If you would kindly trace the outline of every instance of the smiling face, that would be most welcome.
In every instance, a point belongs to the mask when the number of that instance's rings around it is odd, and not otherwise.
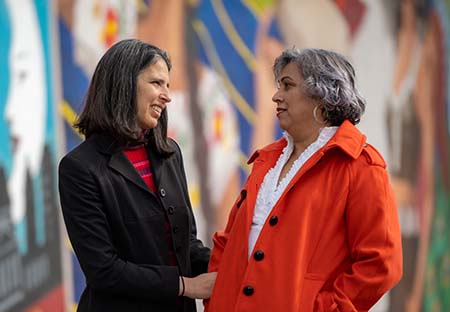
[[[169,77],[169,70],[165,61],[161,57],[156,62],[150,65],[140,72],[137,78],[137,119],[139,127],[144,130],[147,129],[151,129],[156,127],[162,111],[164,110],[166,106],[171,100],[169,96],[169,88],[170,84]]]
[[[318,125],[313,116],[313,109],[318,103],[307,96],[303,90],[303,85],[304,79],[300,73],[295,63],[288,63],[281,71],[277,79],[277,90],[272,99],[277,105],[276,109],[281,128],[289,133],[292,137],[301,139],[308,135],[311,131],[316,129]]]

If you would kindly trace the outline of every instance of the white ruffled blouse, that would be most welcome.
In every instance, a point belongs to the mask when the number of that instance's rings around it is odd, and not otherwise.
[[[282,134],[287,141],[287,144],[278,159],[274,167],[267,172],[258,193],[248,241],[248,257],[250,258],[257,240],[267,217],[292,179],[309,158],[327,143],[336,132],[339,127],[326,127],[321,129],[317,140],[308,146],[295,161],[283,179],[278,183],[282,169],[287,162],[294,149],[294,145],[292,137],[286,132]]]

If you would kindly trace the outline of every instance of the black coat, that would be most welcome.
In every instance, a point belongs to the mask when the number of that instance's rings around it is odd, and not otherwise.
[[[78,311],[153,311],[176,311],[176,305],[179,288],[179,275],[194,276],[207,271],[209,251],[196,236],[196,227],[189,198],[181,153],[177,144],[170,140],[175,153],[168,158],[164,158],[155,153],[153,148],[147,146],[154,181],[158,190],[156,195],[150,190],[123,152],[121,152],[113,139],[106,134],[92,136],[68,154],[61,160],[59,168],[59,187],[61,203],[64,219],[71,242],[86,278],[86,287],[79,302]],[[169,250],[165,228],[165,216],[169,218],[173,244],[179,267],[170,266]],[[184,297],[184,311],[195,311],[195,301]]]

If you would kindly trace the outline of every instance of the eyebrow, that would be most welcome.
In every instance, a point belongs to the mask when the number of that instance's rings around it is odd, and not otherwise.
[[[284,82],[286,80],[294,81],[294,79],[289,76],[283,76],[282,78],[277,81],[282,82]]]

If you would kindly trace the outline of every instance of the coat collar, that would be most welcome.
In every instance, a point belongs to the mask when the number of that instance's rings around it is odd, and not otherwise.
[[[354,126],[349,120],[345,120],[338,129],[333,137],[329,140],[325,146],[321,149],[324,153],[334,148],[338,148],[353,159],[357,159],[366,145],[366,136],[361,133],[356,126]],[[288,142],[283,138],[271,144],[270,144],[263,148],[254,152],[247,161],[247,164],[251,164],[257,159],[264,161],[268,159],[272,159],[273,153],[279,155]]]
[[[87,140],[93,140],[99,152],[110,157],[108,164],[108,166],[145,191],[153,194],[127,157],[123,152],[123,147],[120,146],[118,140],[106,133],[95,134]],[[162,161],[160,157],[157,157],[156,153],[152,152],[152,149],[146,144],[147,151],[149,158],[155,184],[158,186],[161,174],[161,167]]]
[[[360,155],[363,149],[366,145],[366,136],[361,133],[356,126],[346,119],[338,129],[336,133],[329,141],[324,147],[323,150],[325,152],[335,147],[339,148],[346,154],[352,158],[357,159]]]
[[[277,207],[284,197],[303,175],[319,162],[326,153],[332,150],[338,150],[354,159],[358,158],[364,148],[366,139],[364,135],[349,121],[345,121],[338,129],[332,138],[304,164],[292,179],[279,199],[274,209]],[[250,229],[250,224],[253,216],[256,199],[259,188],[267,173],[275,164],[287,142],[287,140],[283,138],[259,150],[255,151],[249,159],[248,164],[254,163],[251,174],[246,185],[248,189],[247,195],[248,201],[248,207],[252,207],[247,210],[246,221],[248,225],[247,229]]]
[[[96,133],[87,139],[87,141],[91,141],[95,142],[95,145],[98,151],[102,154],[108,155],[112,155],[122,150],[118,140],[112,136],[106,133]]]

